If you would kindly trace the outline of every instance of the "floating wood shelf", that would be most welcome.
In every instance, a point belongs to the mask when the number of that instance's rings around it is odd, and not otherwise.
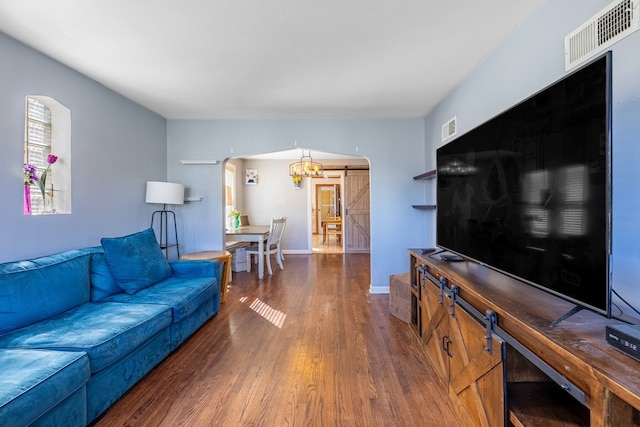
[[[435,169],[419,175],[413,177],[414,180],[427,180],[435,178],[437,174]],[[436,208],[436,204],[413,204],[412,207],[416,209],[425,210],[432,210]]]
[[[437,176],[437,172],[435,169],[419,175],[413,177],[414,180],[421,180],[432,179],[436,177]]]
[[[214,165],[219,163],[221,161],[217,160],[180,160],[180,163],[184,165]]]

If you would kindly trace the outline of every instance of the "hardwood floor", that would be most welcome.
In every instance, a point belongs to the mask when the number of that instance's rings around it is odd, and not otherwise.
[[[234,274],[227,300],[221,307],[219,314],[208,322],[118,401],[96,422],[96,426],[406,426],[458,426],[453,411],[421,353],[422,349],[408,325],[389,314],[388,295],[370,295],[369,254],[315,254],[311,255],[287,255],[282,271],[276,268],[274,275],[258,281],[256,272]]]
[[[323,234],[312,234],[312,254],[321,253],[343,253],[342,241],[338,242],[335,236],[329,236],[325,242],[323,242]]]

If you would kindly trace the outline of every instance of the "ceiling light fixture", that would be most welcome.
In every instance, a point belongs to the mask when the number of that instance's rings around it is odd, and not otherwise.
[[[300,161],[290,164],[289,169],[290,176],[308,177],[321,176],[323,175],[323,168],[322,164],[313,161],[309,151],[309,155],[305,155],[304,150]]]

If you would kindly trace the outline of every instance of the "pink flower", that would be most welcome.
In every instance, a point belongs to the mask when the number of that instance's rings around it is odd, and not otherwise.
[[[43,200],[45,200],[47,192],[46,188],[46,184],[48,176],[50,171],[51,165],[55,163],[58,159],[58,156],[51,154],[47,155],[47,161],[48,165],[46,169],[42,173],[37,183],[37,184],[41,191]],[[53,187],[51,184],[51,197],[53,197]]]

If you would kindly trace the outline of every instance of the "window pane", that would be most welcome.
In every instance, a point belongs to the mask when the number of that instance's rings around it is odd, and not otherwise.
[[[32,120],[28,120],[28,130],[27,137],[28,143],[33,144],[50,145],[51,141],[51,130],[50,126],[44,123],[38,122]]]
[[[45,150],[45,147],[33,145],[28,145],[28,163],[32,164],[40,169],[44,169],[47,167],[46,158],[47,154]],[[40,174],[41,172],[37,173]]]
[[[41,121],[47,123],[51,123],[51,113],[49,109],[42,103],[33,98],[27,98],[28,104],[28,110],[27,114],[28,118]]]

